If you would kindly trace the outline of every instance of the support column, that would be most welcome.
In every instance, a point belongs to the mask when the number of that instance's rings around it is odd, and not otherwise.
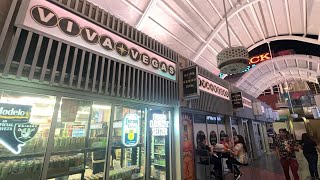
[[[256,159],[260,156],[260,150],[257,146],[257,143],[256,138],[254,132],[254,125],[253,120],[248,120],[248,125],[250,137],[251,141],[252,149],[253,158]]]
[[[229,137],[230,141],[231,139],[233,143],[233,139],[232,124],[232,117],[230,116],[229,115],[226,119],[225,124],[226,128],[226,132]]]
[[[183,155],[182,148],[183,138],[181,134],[183,126],[181,124],[181,111],[179,107],[175,107],[174,109],[173,116],[173,147],[172,154],[174,154],[172,157],[172,170],[171,168],[172,174],[172,178],[176,180],[182,180],[183,178],[183,173],[182,166],[183,162],[182,153]]]
[[[264,141],[266,153],[269,154],[270,154],[270,149],[268,137],[267,132],[266,122],[265,122],[261,124],[262,126],[262,133]]]

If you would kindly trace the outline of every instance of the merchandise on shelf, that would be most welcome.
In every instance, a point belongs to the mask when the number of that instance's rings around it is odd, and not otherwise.
[[[85,137],[57,137],[59,136],[55,137],[54,147],[54,151],[59,151],[70,150],[75,149],[84,148],[85,142]]]

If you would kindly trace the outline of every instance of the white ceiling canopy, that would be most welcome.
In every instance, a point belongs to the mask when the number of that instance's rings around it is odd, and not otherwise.
[[[225,25],[223,5],[223,0],[120,0],[116,1],[112,0],[90,0],[94,3],[102,7],[106,10],[169,47],[186,57],[206,68],[215,74],[219,73],[216,60],[216,55],[227,46],[227,33]],[[319,13],[320,11],[320,1],[316,0],[226,0],[227,9],[231,32],[231,42],[232,46],[245,46],[250,50],[262,44],[276,39],[283,36],[286,39],[299,39],[306,42],[310,41],[319,44],[317,40],[306,38],[306,34],[319,35],[320,29]],[[299,34],[303,37],[294,36],[294,34]]]
[[[265,89],[273,86],[278,84],[292,81],[297,80],[309,81],[317,83],[317,77],[320,73],[320,58],[318,57],[306,55],[290,55],[284,56],[277,57],[259,64],[254,68],[245,74],[239,79],[235,85],[242,90],[254,96],[254,97],[258,97]]]

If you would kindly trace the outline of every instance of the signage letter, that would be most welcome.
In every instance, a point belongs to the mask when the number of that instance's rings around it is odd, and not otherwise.
[[[262,62],[271,58],[270,55],[270,53],[266,53],[261,55],[260,56],[260,62]]]
[[[249,64],[255,64],[259,62],[260,61],[259,57],[261,56],[255,56],[250,59]]]
[[[49,12],[47,16],[45,16],[44,9],[39,7],[38,9],[37,7],[40,18],[40,20],[46,23],[48,23],[48,21],[52,19],[54,16],[54,14],[50,12]]]

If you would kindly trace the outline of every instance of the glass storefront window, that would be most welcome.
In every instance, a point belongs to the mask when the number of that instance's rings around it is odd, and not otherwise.
[[[103,178],[104,174],[106,152],[110,119],[111,107],[110,105],[104,105],[93,103],[90,101],[78,100],[76,99],[62,98],[59,111],[56,129],[55,128],[54,144],[54,148],[51,154],[47,178],[52,179],[66,180],[69,179],[81,179],[84,177],[88,179],[93,178],[99,179]]]
[[[145,118],[145,113],[143,109],[134,109],[120,106],[116,106],[114,113],[113,129],[112,136],[112,145],[111,150],[109,180],[122,179],[144,179],[145,175],[145,138],[146,127]]]
[[[0,180],[14,180],[19,179],[30,180],[39,179],[41,172],[51,123],[54,110],[54,106],[56,101],[55,97],[22,93],[10,91],[1,91],[0,104]]]
[[[150,148],[150,156],[151,154],[150,161],[151,166],[150,173],[150,179],[159,180],[163,180],[170,179],[170,141],[170,111],[154,110],[150,110],[148,118],[148,132],[148,137],[152,137],[148,140],[149,144],[146,146]]]
[[[101,179],[104,177],[106,157],[108,139],[111,113],[111,105],[103,105],[94,103],[92,107],[92,111],[90,124],[88,144],[88,149],[87,147],[88,152],[86,162],[86,168],[85,175],[86,179]]]

